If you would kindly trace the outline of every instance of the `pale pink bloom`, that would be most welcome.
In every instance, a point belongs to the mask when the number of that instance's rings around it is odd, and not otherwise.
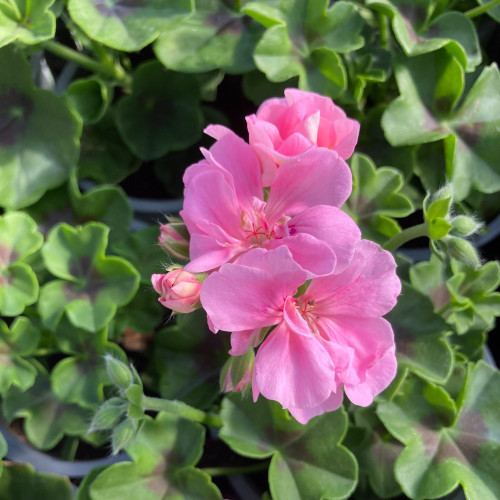
[[[179,222],[170,222],[160,226],[160,230],[159,243],[167,252],[176,257],[183,259],[189,259],[189,234],[185,225],[182,221]]]
[[[393,308],[401,289],[401,284],[395,272],[396,265],[392,255],[373,242],[361,240],[357,245],[351,262],[340,274],[313,279],[303,295],[295,297],[297,290],[307,278],[307,273],[297,265],[287,247],[281,247],[268,251],[257,249],[247,253],[235,264],[224,265],[205,280],[201,295],[201,302],[215,328],[232,332],[232,351],[240,355],[249,347],[258,345],[262,328],[276,325],[257,351],[252,380],[254,399],[260,394],[269,399],[278,401],[302,423],[319,414],[339,408],[343,397],[342,388],[353,403],[363,406],[369,405],[374,397],[389,385],[396,373],[395,345],[391,326],[382,316]]]
[[[284,161],[301,153],[313,145],[334,150],[345,160],[351,156],[358,139],[359,131],[359,123],[355,120],[348,118],[342,109],[335,105],[331,99],[315,93],[290,88],[285,90],[285,98],[274,98],[264,101],[259,108],[257,113],[246,117],[249,134],[250,145],[256,149],[262,164],[264,186],[269,186],[273,180],[277,167]],[[211,126],[207,128],[206,133],[217,139],[230,132],[227,128],[220,126]]]
[[[202,284],[193,274],[182,269],[176,269],[164,274],[153,274],[151,278],[154,290],[160,295],[159,302],[164,306],[175,312],[182,313],[190,313],[199,307],[200,293]]]
[[[313,148],[282,165],[269,189],[263,189],[258,158],[252,148],[233,133],[224,136],[213,145],[210,151],[203,151],[206,159],[188,168],[184,176],[185,188],[184,207],[181,214],[190,234],[190,261],[184,269],[194,272],[204,272],[215,269],[227,262],[234,262],[251,248],[261,247],[269,249],[284,245],[288,247],[295,261],[313,276],[325,275],[343,270],[352,257],[354,246],[360,238],[359,229],[349,216],[337,208],[343,204],[351,192],[352,177],[348,165],[333,151],[321,148]]]

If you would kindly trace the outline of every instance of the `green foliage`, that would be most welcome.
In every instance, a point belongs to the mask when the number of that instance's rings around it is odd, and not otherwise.
[[[340,443],[347,429],[347,416],[342,409],[314,418],[305,426],[298,423],[287,414],[277,403],[261,399],[256,404],[248,399],[243,399],[240,394],[232,394],[224,398],[221,414],[223,426],[219,435],[233,450],[245,456],[256,458],[272,457],[269,472],[269,480],[272,496],[276,499],[316,499],[322,496],[326,498],[347,498],[356,486],[357,464],[353,455]]]
[[[6,455],[7,451],[7,444],[2,434],[0,432],[0,477],[2,476],[3,466],[2,460],[1,459]]]
[[[69,85],[66,94],[68,100],[70,104],[78,113],[85,124],[92,124],[99,121],[105,113],[110,97],[110,93],[108,88],[105,83],[98,78],[87,78],[74,81]]]
[[[38,89],[33,85],[29,63],[20,54],[9,47],[0,50],[0,66],[10,70],[0,72],[0,99],[3,105],[0,109],[2,126],[0,133],[0,163],[2,167],[2,174],[0,178],[0,205],[9,208],[19,208],[28,206],[39,199],[47,190],[63,183],[69,176],[77,161],[79,148],[78,139],[81,132],[81,125],[79,119],[73,111],[69,109],[63,99],[50,92]]]
[[[126,2],[108,2],[100,0],[69,0],[68,7],[71,17],[90,38],[115,49],[126,51],[135,51],[144,47],[153,41],[161,31],[166,30],[180,22],[192,12],[192,0],[172,0],[166,3],[160,0],[134,0]]]
[[[49,39],[53,37],[55,33],[55,14],[49,9],[55,0],[39,0],[32,2],[24,0],[13,0],[0,3],[0,48],[15,41],[29,45],[33,45]]]
[[[133,443],[126,449],[134,462],[116,464],[101,472],[90,486],[90,495],[93,500],[107,500],[111,498],[155,500],[189,498],[201,498],[209,500],[221,500],[222,496],[207,474],[193,467],[201,457],[204,441],[204,429],[201,425],[160,412],[155,419],[147,418]]]
[[[41,289],[38,309],[44,323],[48,328],[55,329],[64,312],[74,326],[92,332],[96,332],[108,324],[115,314],[117,307],[122,306],[129,302],[136,292],[139,284],[139,274],[127,261],[119,257],[105,257],[107,243],[108,227],[97,223],[90,223],[82,227],[74,228],[65,224],[58,225],[50,232],[42,251],[45,264],[48,270],[59,279],[45,284]]]
[[[393,217],[405,217],[414,211],[413,205],[409,198],[399,192],[403,185],[403,175],[397,170],[390,167],[382,167],[377,169],[368,156],[357,153],[351,158],[351,166],[353,177],[353,189],[347,203],[349,213],[360,226],[366,238],[384,241],[387,237],[391,237],[401,231]]]
[[[413,499],[435,498],[443,496],[455,489],[458,484],[462,485],[469,500],[499,498],[500,486],[496,465],[500,459],[498,444],[500,436],[500,417],[495,395],[500,391],[500,374],[493,368],[480,361],[469,369],[462,394],[456,402],[441,388],[414,378],[408,380],[399,395],[392,401],[379,405],[377,413],[392,435],[404,444],[405,448],[396,461],[395,474],[406,495]]]
[[[30,464],[19,464],[13,463],[5,467],[0,484],[0,500],[31,500],[35,498],[45,498],[53,500],[72,500],[73,496],[71,484],[68,478],[52,474],[38,473]]]

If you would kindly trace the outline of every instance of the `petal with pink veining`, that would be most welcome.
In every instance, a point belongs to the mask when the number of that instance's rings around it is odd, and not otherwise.
[[[336,260],[335,274],[342,272],[350,262],[354,254],[354,250],[361,237],[361,233],[358,227],[352,219],[344,212],[336,207],[324,205],[319,205],[310,208],[300,213],[288,223],[291,232],[311,235],[318,239],[328,244],[335,254]]]
[[[231,334],[231,349],[229,352],[230,355],[235,356],[240,356],[246,353],[249,348],[258,346],[261,341],[261,328],[256,328],[258,329],[254,329],[239,331],[233,331]]]
[[[350,170],[346,163],[333,151],[322,148],[311,148],[300,155],[291,159],[280,166],[272,183],[266,209],[267,220],[271,223],[280,219],[283,214],[293,216],[308,208],[318,205],[326,205],[341,206],[350,195],[352,184],[352,178]]]
[[[349,265],[342,273],[317,279],[312,282],[307,291],[307,297],[316,300],[318,311],[321,315],[335,317],[339,315],[358,317],[378,317],[387,313],[395,306],[397,297],[401,290],[401,283],[396,274],[396,264],[391,253],[384,250],[376,243],[366,240],[360,240],[356,247],[354,255]]]
[[[315,407],[327,400],[335,386],[335,372],[333,364],[327,352],[316,338],[294,334],[283,321],[273,330],[258,350],[255,361],[253,377],[253,384],[257,385],[254,395],[259,392],[265,397],[280,402],[284,408],[304,408]]]

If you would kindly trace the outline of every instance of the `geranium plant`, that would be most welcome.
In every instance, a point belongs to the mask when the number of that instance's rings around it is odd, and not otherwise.
[[[243,499],[442,498],[450,494],[470,499],[493,500],[500,497],[500,373],[485,359],[485,345],[500,313],[500,267],[491,248],[477,246],[493,237],[499,211],[500,74],[498,68],[500,1],[382,0],[351,1],[125,0],[0,0],[0,459],[0,500],[27,498],[67,500]]]

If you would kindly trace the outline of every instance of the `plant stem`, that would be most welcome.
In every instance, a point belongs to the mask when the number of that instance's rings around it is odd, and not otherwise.
[[[109,65],[92,58],[66,46],[52,40],[51,40],[44,43],[45,49],[62,58],[74,62],[80,66],[90,71],[104,76],[110,78],[123,81],[127,80],[127,75],[121,67]]]
[[[73,461],[75,458],[78,446],[79,446],[79,439],[75,437],[67,437],[62,447],[61,454],[64,459],[68,461]]]
[[[424,236],[429,236],[426,222],[418,225],[408,228],[397,234],[391,238],[383,245],[386,250],[392,252],[394,251],[407,242],[413,239]]]
[[[159,398],[144,396],[143,399],[143,406],[144,410],[163,411],[197,422],[205,424],[216,428],[222,427],[222,420],[218,415],[202,411],[180,401],[172,401]]]
[[[465,15],[470,19],[471,19],[480,15],[487,12],[487,11],[496,6],[500,5],[500,0],[492,0],[492,1],[488,3],[469,10],[469,11],[465,12]]]
[[[380,44],[382,48],[389,49],[389,22],[387,17],[384,14],[380,13],[378,15],[378,22],[379,32]]]
[[[245,466],[233,467],[222,467],[202,468],[203,471],[213,477],[225,475],[245,474],[259,471],[264,470],[268,468],[269,464],[268,462],[262,462],[254,464]]]

